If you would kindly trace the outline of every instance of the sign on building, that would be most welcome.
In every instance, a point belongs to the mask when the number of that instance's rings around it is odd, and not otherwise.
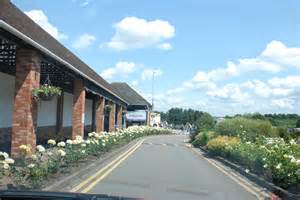
[[[144,110],[138,110],[134,111],[127,111],[126,116],[126,120],[128,121],[132,121],[137,122],[146,121],[147,115],[146,116],[146,111]]]

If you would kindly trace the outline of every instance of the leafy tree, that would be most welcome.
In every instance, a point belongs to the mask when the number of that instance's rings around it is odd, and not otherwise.
[[[199,119],[198,119],[196,123],[197,131],[198,132],[210,130],[213,128],[215,123],[214,124],[214,120],[213,118],[210,114],[205,112],[206,113],[203,113]]]
[[[177,125],[184,125],[188,123],[191,124],[195,124],[198,119],[202,116],[203,112],[197,110],[189,109],[176,108],[172,108],[165,113],[161,113],[161,116],[162,120],[166,121],[170,124]]]
[[[300,128],[300,118],[299,118],[296,123],[296,127],[299,128]]]

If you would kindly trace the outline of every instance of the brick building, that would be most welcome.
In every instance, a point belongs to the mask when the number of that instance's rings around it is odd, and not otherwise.
[[[122,111],[126,109],[128,103],[113,91],[110,84],[102,78],[86,64],[29,18],[13,4],[8,0],[0,0],[0,151],[10,151],[13,156],[17,156],[19,152],[18,147],[22,144],[30,144],[33,150],[36,144],[45,144],[49,138],[60,139],[73,138],[77,135],[85,136],[89,132],[93,131],[100,132],[105,130],[112,131],[117,127],[122,127]],[[51,80],[51,85],[62,88],[62,95],[54,98],[50,101],[36,101],[33,97],[32,90],[39,87],[48,79]],[[110,112],[105,112],[105,107],[110,107]]]

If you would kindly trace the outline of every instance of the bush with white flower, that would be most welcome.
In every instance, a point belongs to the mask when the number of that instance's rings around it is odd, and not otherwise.
[[[16,184],[25,186],[40,187],[42,182],[51,174],[55,173],[62,169],[78,165],[80,161],[83,162],[91,156],[99,157],[104,152],[109,150],[114,146],[126,143],[139,137],[151,135],[166,134],[170,134],[169,130],[161,128],[152,128],[144,126],[142,127],[134,126],[126,129],[118,130],[115,132],[109,133],[105,132],[97,133],[93,132],[88,134],[88,137],[84,139],[80,136],[76,136],[75,139],[69,139],[65,141],[56,141],[50,138],[47,143],[51,148],[46,148],[41,145],[37,145],[36,148],[35,154],[31,154],[32,150],[29,145],[21,145],[19,148],[23,155],[19,162],[11,170]],[[4,154],[4,160],[7,159],[3,165],[6,168],[11,168],[8,166],[14,163],[14,161],[9,159],[7,154]],[[0,159],[2,155],[0,151]],[[0,173],[1,171],[1,164],[0,166]]]
[[[247,173],[250,171],[263,175],[269,180],[273,181],[277,185],[284,188],[298,187],[300,190],[300,145],[293,139],[287,142],[284,139],[276,137],[272,138],[263,136],[255,141],[237,140],[236,137],[228,136],[219,136],[207,142],[207,149],[213,153],[231,160],[247,168]],[[230,142],[234,140],[237,142]]]
[[[2,176],[7,174],[7,172],[8,174],[11,167],[11,165],[13,165],[15,161],[11,158],[9,156],[6,152],[0,152],[0,177],[2,177]]]

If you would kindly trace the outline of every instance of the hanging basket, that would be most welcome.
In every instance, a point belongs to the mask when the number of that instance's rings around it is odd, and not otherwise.
[[[57,95],[46,95],[45,93],[41,93],[38,95],[38,99],[42,100],[43,101],[51,101],[54,97],[55,96]]]
[[[104,113],[105,112],[109,113],[111,111],[112,107],[109,105],[105,105],[104,109]]]
[[[33,95],[36,100],[46,101],[50,101],[56,96],[60,96],[61,94],[61,89],[58,87],[52,86],[45,84],[38,88],[33,90]]]

